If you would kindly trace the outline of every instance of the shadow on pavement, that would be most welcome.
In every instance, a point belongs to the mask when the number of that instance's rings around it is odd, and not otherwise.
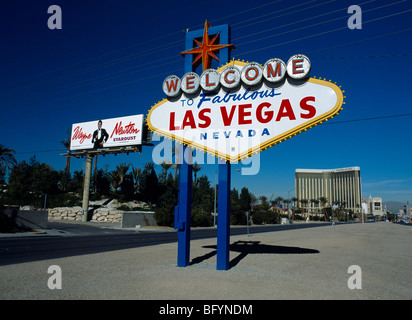
[[[235,266],[244,258],[249,254],[315,254],[320,252],[318,250],[305,248],[284,246],[280,246],[261,244],[260,241],[237,241],[230,245],[230,251],[237,252],[241,253],[239,255],[230,261],[230,268],[233,268]],[[217,254],[217,245],[212,245],[210,246],[203,246],[203,248],[211,248],[215,250],[204,255],[196,258],[192,259],[190,265],[197,264],[212,257]]]

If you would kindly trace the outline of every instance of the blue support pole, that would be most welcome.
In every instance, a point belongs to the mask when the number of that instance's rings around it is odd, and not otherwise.
[[[231,177],[231,166],[229,161],[222,163],[219,162],[218,203],[218,222],[217,245],[217,261],[216,270],[228,270],[230,267],[230,259],[229,261],[230,253],[230,199]],[[229,25],[223,25],[219,27],[220,29],[220,41],[227,44],[231,43],[230,34],[230,29]],[[230,58],[230,52],[229,48],[225,48],[220,51],[220,62],[223,64],[229,62]]]
[[[174,226],[177,230],[178,240],[177,267],[185,267],[189,265],[190,261],[190,240],[191,218],[192,181],[191,149],[183,144],[180,154],[181,163],[179,166],[179,190],[178,205],[175,209],[175,221]],[[189,72],[192,71],[192,59],[191,55],[185,55],[185,72]],[[187,32],[185,44],[186,49],[190,49],[193,41],[191,34]],[[189,155],[186,158],[185,155]]]
[[[226,161],[225,163],[219,163],[219,171],[218,194],[218,214],[217,247],[217,270],[228,270],[230,266],[229,256],[230,250],[230,193],[231,167],[230,162]]]
[[[190,261],[190,239],[191,217],[192,180],[192,165],[186,162],[184,156],[187,152],[191,153],[191,150],[187,146],[183,146],[183,163],[179,167],[179,205],[175,209],[175,228],[179,230],[177,231],[178,237],[178,246],[177,267],[185,267],[189,265]]]

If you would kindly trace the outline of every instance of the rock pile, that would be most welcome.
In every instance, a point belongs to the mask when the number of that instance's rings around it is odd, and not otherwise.
[[[97,201],[90,202],[89,211],[89,218],[91,216],[91,222],[121,222],[123,212],[134,210],[138,211],[144,209],[148,208],[147,204],[143,202],[133,201],[125,203],[120,203],[116,200],[105,199]],[[82,208],[78,206],[74,207],[59,207],[48,209],[48,218],[56,220],[65,220],[82,221]]]

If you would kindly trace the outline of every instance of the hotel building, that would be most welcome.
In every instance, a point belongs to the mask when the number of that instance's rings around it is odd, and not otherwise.
[[[319,200],[320,197],[325,197],[327,200],[325,206],[330,206],[339,203],[344,204],[345,209],[353,210],[355,212],[360,212],[361,208],[361,188],[360,167],[347,167],[349,168],[329,169],[295,169],[295,196],[298,200],[300,204],[302,200],[309,201],[313,199]]]

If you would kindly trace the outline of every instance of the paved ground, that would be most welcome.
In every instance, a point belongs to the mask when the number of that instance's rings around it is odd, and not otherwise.
[[[214,299],[262,299],[412,299],[412,227],[403,225],[380,222],[382,223],[346,224],[316,228],[292,230],[231,237],[231,269],[227,271],[216,271],[215,238],[191,241],[191,257],[194,264],[185,268],[176,267],[177,244],[173,243],[94,254],[4,266],[0,267],[0,299],[183,299]],[[47,272],[50,265],[59,265],[62,271],[62,289],[50,290],[46,284],[50,276]],[[358,265],[362,272],[362,289],[349,289],[347,284],[350,276],[347,269],[352,265]]]

